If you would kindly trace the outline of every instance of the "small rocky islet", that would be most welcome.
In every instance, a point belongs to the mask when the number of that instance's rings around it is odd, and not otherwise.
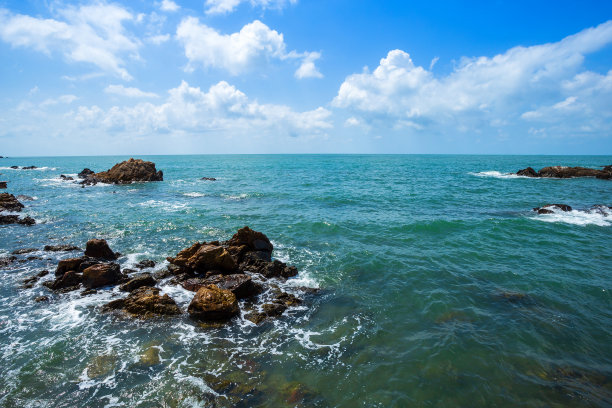
[[[178,285],[195,293],[186,311],[195,320],[205,322],[227,322],[241,313],[240,302],[247,309],[244,318],[258,324],[267,319],[281,316],[289,308],[301,304],[302,300],[292,294],[281,291],[277,283],[298,274],[297,269],[278,260],[272,260],[273,245],[266,235],[246,226],[237,231],[230,240],[222,242],[217,241],[197,243],[180,251],[176,256],[166,258],[169,263],[165,269],[153,273],[122,269],[116,261],[120,254],[112,251],[104,239],[90,239],[82,256],[60,260],[55,270],[55,279],[43,282],[43,286],[58,294],[80,290],[83,296],[94,294],[99,290],[119,286],[120,291],[127,292],[127,296],[112,301],[101,307],[104,312],[119,311],[129,316],[144,318],[167,315],[179,315],[185,313],[168,294],[161,295],[158,283],[163,280],[172,285]],[[29,287],[49,272],[43,271],[23,281]],[[144,260],[135,265],[140,269],[155,267],[154,261]],[[67,250],[77,250],[75,246],[62,246]]]
[[[563,179],[568,178],[595,177],[594,178],[610,180],[612,179],[612,165],[602,166],[601,170],[591,168],[581,167],[553,166],[545,167],[536,172],[531,166],[520,170],[515,175],[534,178],[559,178]]]

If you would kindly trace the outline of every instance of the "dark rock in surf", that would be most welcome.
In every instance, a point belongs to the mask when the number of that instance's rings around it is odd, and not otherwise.
[[[35,302],[39,303],[41,302],[45,302],[49,301],[49,298],[46,296],[39,296],[34,299],[35,301]]]
[[[532,177],[538,177],[538,173],[531,167],[528,167],[528,168],[521,170],[520,169],[517,173],[517,175],[521,176]]]
[[[152,275],[147,273],[143,273],[145,274],[138,275],[130,278],[127,282],[122,284],[119,288],[123,291],[131,292],[139,288],[144,286],[148,286],[152,287],[155,286],[156,282]]]
[[[44,251],[55,252],[64,252],[75,251],[79,251],[82,249],[78,247],[73,245],[66,244],[62,244],[60,245],[48,245],[44,246]]]
[[[7,187],[7,183],[9,182],[5,181],[0,181],[0,189],[6,189]]]
[[[22,167],[22,170],[27,170],[36,169],[39,167],[35,166],[31,165],[33,166],[28,166]]]
[[[19,169],[19,166],[14,165],[9,167],[12,169]]]
[[[9,193],[0,193],[0,211],[20,212],[24,208],[23,204],[19,202],[15,196]]]
[[[151,268],[155,267],[156,263],[154,261],[150,260],[143,260],[134,265],[134,266],[139,269]]]
[[[568,212],[572,211],[572,207],[568,205],[562,204],[548,204],[542,207],[537,207],[532,210],[535,211],[539,214],[552,214],[554,213],[554,209],[558,209],[564,212]]]
[[[34,219],[28,216],[22,218],[16,215],[0,215],[0,225],[18,224],[30,226],[35,224],[36,222]]]
[[[86,245],[85,255],[90,257],[103,259],[110,260],[114,260],[118,258],[117,254],[112,251],[104,239],[90,239]]]
[[[77,174],[77,177],[81,179],[84,179],[91,175],[93,175],[96,173],[88,168],[86,168],[81,171],[81,172]]]
[[[39,249],[35,248],[23,248],[25,249],[20,249],[12,251],[13,256],[14,255],[18,255],[25,254],[37,251]]]
[[[61,179],[65,181],[70,181],[74,180],[74,178],[69,176],[66,176],[62,174],[60,175],[60,179]]]
[[[612,165],[607,165],[601,170],[591,168],[579,167],[553,166],[541,168],[537,173],[530,167],[518,171],[517,175],[530,177],[553,178],[568,178],[591,177],[602,179],[612,179]]]
[[[83,274],[72,270],[65,273],[54,281],[47,281],[42,284],[52,290],[57,291],[66,292],[75,290],[79,289],[80,286],[83,280]]]
[[[216,178],[208,177],[203,177],[199,180],[208,181],[216,181]]]
[[[251,277],[245,274],[232,274],[228,275],[218,275],[207,278],[196,278],[188,279],[182,282],[182,285],[185,289],[196,292],[201,288],[210,285],[215,285],[221,289],[230,290],[235,295],[237,299],[242,299],[254,296],[262,292],[263,288],[258,284],[252,281]]]

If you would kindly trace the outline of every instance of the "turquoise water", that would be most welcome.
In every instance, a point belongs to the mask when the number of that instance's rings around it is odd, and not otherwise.
[[[289,310],[281,319],[257,327],[241,318],[226,327],[201,327],[186,316],[140,321],[100,313],[99,307],[117,294],[111,289],[83,298],[76,292],[56,296],[40,285],[22,290],[22,280],[43,269],[51,269],[69,253],[32,252],[44,260],[19,261],[0,271],[0,407],[78,406],[181,407],[265,406],[370,407],[612,407],[612,212],[587,211],[594,204],[612,205],[612,182],[594,179],[526,179],[505,174],[528,166],[567,165],[600,166],[612,163],[612,156],[423,156],[413,155],[241,156],[142,156],[164,171],[164,182],[84,188],[58,179],[59,174],[75,175],[86,166],[100,172],[129,157],[12,158],[0,160],[0,180],[9,180],[9,193],[34,196],[23,211],[38,220],[37,226],[0,226],[0,257],[16,249],[64,243],[83,245],[91,237],[106,238],[113,249],[125,254],[119,261],[125,268],[145,258],[160,262],[197,240],[227,239],[244,224],[267,234],[275,246],[274,256],[298,267],[300,274],[283,285],[287,291],[304,285],[321,288],[318,294],[306,297],[303,307]],[[573,212],[537,215],[530,209],[552,202],[572,205]],[[185,309],[192,294],[166,284],[162,287]],[[11,165],[43,167],[37,170],[10,170]],[[220,380],[228,380],[240,386],[219,389]],[[140,357],[144,352],[160,356],[152,363]],[[34,297],[50,295],[50,303],[34,303]],[[204,176],[217,178],[216,182],[199,181]]]

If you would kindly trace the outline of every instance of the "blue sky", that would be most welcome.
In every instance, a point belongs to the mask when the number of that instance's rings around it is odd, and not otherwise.
[[[265,0],[53,1],[0,1],[0,155],[180,154],[203,153],[467,153],[516,154],[612,154],[612,1],[349,1]]]

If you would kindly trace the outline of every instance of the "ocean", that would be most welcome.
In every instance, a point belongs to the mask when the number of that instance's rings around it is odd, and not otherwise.
[[[41,157],[0,159],[0,180],[9,180],[7,192],[31,196],[22,213],[37,220],[36,226],[0,225],[0,259],[21,248],[37,248],[0,270],[0,407],[569,407],[612,407],[612,211],[594,205],[612,206],[612,181],[593,179],[532,179],[509,174],[528,166],[575,165],[594,167],[612,164],[612,156],[309,155],[200,155],[196,156],[137,156],[154,162],[164,173],[164,182],[82,187],[59,179],[60,174],[74,177],[85,167],[100,172],[129,157]],[[284,290],[301,296],[304,301],[278,318],[256,325],[240,316],[226,325],[202,325],[186,315],[142,320],[101,312],[100,307],[120,294],[114,287],[83,298],[78,291],[56,295],[40,284],[52,278],[57,261],[75,254],[41,250],[47,244],[73,244],[83,248],[89,238],[103,238],[122,255],[118,262],[126,269],[146,258],[156,261],[155,271],[167,266],[166,258],[197,241],[227,240],[243,225],[267,234],[274,246],[273,257],[298,267],[298,276],[277,284]],[[161,287],[184,311],[194,293],[162,281]],[[531,209],[550,203],[569,204],[573,211],[539,215]],[[23,288],[23,280],[45,269],[52,271],[31,288]],[[11,165],[38,166],[38,170],[10,170]],[[319,288],[305,297],[301,287]],[[33,301],[44,294],[50,302]]]

